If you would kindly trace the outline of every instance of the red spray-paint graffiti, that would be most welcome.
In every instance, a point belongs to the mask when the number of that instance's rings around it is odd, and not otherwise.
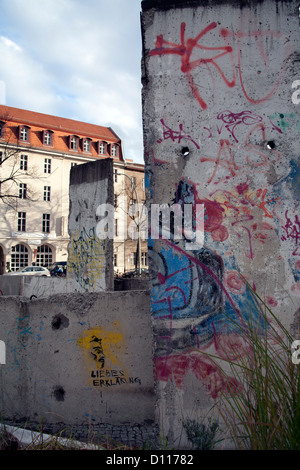
[[[215,163],[213,171],[207,182],[217,184],[226,181],[239,175],[243,175],[245,170],[254,172],[258,170],[261,171],[268,168],[280,159],[280,154],[276,149],[266,150],[261,147],[261,145],[257,145],[250,143],[251,138],[256,132],[262,142],[266,141],[266,128],[261,122],[251,129],[245,139],[244,148],[241,153],[241,147],[236,144],[232,144],[229,140],[223,139],[220,140],[218,153],[216,157],[202,156],[200,159],[201,162],[211,162]],[[219,168],[224,168],[229,174],[218,179],[217,173]],[[239,156],[239,160],[237,163],[237,156]]]
[[[201,96],[191,73],[193,69],[202,66],[206,67],[210,64],[216,69],[228,87],[233,87],[235,84],[234,69],[233,62],[232,47],[230,46],[223,45],[219,47],[210,47],[199,44],[199,41],[207,35],[211,31],[217,28],[217,23],[213,22],[204,29],[194,38],[185,39],[186,23],[181,23],[180,31],[181,43],[177,44],[167,41],[160,34],[157,38],[155,49],[151,50],[148,55],[152,56],[159,55],[176,54],[181,57],[181,70],[185,75],[190,88],[194,96],[200,105],[202,109],[206,109],[207,105]],[[227,79],[220,66],[218,65],[217,60],[225,55],[229,55],[232,64],[233,76],[231,79]],[[192,52],[193,54],[195,48],[204,54],[210,52],[211,57],[206,57],[204,56],[196,60],[191,60]]]
[[[286,223],[281,227],[284,229],[285,233],[286,234],[281,237],[282,242],[290,239],[294,241],[296,245],[296,248],[294,249],[292,254],[295,256],[300,256],[299,248],[300,242],[300,221],[297,214],[296,214],[294,218],[294,223],[288,215],[288,209],[285,214],[286,219]]]
[[[225,128],[229,131],[236,142],[238,143],[238,140],[235,134],[235,128],[240,125],[245,125],[247,126],[256,124],[262,121],[262,117],[254,114],[250,111],[243,111],[238,113],[234,113],[229,110],[226,110],[221,112],[217,115],[217,119],[222,121],[223,123],[221,127],[218,127],[218,132],[221,133],[222,128],[225,124]]]
[[[163,128],[163,138],[158,140],[157,142],[160,143],[164,140],[166,140],[170,139],[174,142],[176,142],[180,144],[182,140],[187,140],[192,142],[196,147],[198,149],[200,148],[196,141],[192,139],[192,137],[184,132],[183,129],[183,124],[179,124],[179,131],[175,131],[166,125],[163,119],[161,119],[161,121]]]
[[[186,27],[186,23],[182,22],[180,26],[180,43],[178,44],[165,40],[162,34],[157,36],[155,48],[149,52],[149,56],[164,56],[169,54],[181,56],[181,70],[185,75],[188,84],[194,97],[197,101],[203,110],[207,109],[207,103],[201,95],[192,73],[196,68],[203,67],[208,71],[213,81],[212,67],[217,72],[228,88],[233,88],[236,84],[236,75],[235,70],[237,65],[242,91],[249,102],[257,104],[267,100],[275,93],[282,80],[284,72],[284,67],[281,67],[280,72],[275,83],[267,93],[263,97],[256,99],[252,98],[247,91],[244,81],[242,70],[242,60],[241,52],[243,41],[254,39],[257,44],[257,50],[260,55],[263,64],[267,69],[267,56],[264,44],[263,39],[270,38],[280,40],[283,35],[278,31],[263,31],[257,30],[247,33],[240,31],[232,32],[224,28],[217,29],[217,22],[212,22],[206,27],[194,38],[185,38]],[[205,45],[205,40],[209,44],[211,31],[215,34],[219,34],[220,45],[216,47],[212,47]],[[233,44],[237,42],[237,55],[236,60],[234,57]],[[229,79],[223,68],[229,70]],[[222,62],[222,67],[218,62]]]

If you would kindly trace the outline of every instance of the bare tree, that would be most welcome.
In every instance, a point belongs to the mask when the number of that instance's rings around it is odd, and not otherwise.
[[[34,193],[33,188],[28,185],[27,182],[38,177],[37,171],[32,167],[29,172],[26,160],[22,161],[21,156],[22,149],[20,147],[18,141],[17,143],[13,142],[13,132],[11,128],[4,125],[12,120],[8,115],[0,115],[0,134],[1,138],[0,151],[0,201],[15,209],[17,199],[22,198],[32,200],[34,200]]]
[[[137,254],[141,252],[142,233],[147,230],[147,226],[148,222],[146,208],[144,199],[139,200],[140,195],[144,192],[139,186],[142,182],[135,183],[134,179],[125,174],[125,185],[119,192],[115,192],[115,208],[124,211],[130,222],[127,226],[129,237],[124,240],[125,245],[127,242],[136,243],[135,270],[141,268],[140,262],[141,262],[140,258]]]

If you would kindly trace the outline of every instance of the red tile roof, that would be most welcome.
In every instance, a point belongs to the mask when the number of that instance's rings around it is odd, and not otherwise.
[[[22,109],[11,107],[4,105],[0,105],[0,119],[9,123],[8,127],[12,130],[14,126],[23,125],[28,125],[31,129],[31,146],[38,147],[45,147],[39,136],[43,130],[49,130],[54,131],[54,137],[53,150],[75,154],[79,153],[70,150],[67,144],[67,138],[71,135],[75,135],[81,138],[90,138],[96,142],[104,140],[110,143],[115,143],[120,146],[118,160],[123,160],[121,148],[121,140],[110,127],[106,127],[70,119],[55,116]],[[93,151],[92,156],[100,157],[99,155]]]
[[[0,118],[3,116],[8,116],[8,119],[14,122],[17,122],[21,124],[25,124],[53,130],[58,130],[72,134],[83,135],[87,137],[93,137],[99,139],[108,139],[109,141],[116,142],[120,140],[109,127],[100,126],[79,121],[45,114],[32,111],[15,108],[3,105],[0,105]]]

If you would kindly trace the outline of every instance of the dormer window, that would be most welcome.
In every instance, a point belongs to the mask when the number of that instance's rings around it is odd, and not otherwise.
[[[112,144],[111,147],[111,156],[113,157],[117,157],[118,155],[118,146],[114,144]]]
[[[43,132],[43,141],[44,145],[51,146],[52,146],[53,134],[53,132],[49,130]]]
[[[76,150],[77,152],[78,148],[78,137],[76,136],[70,136],[70,142],[69,146],[70,150]]]
[[[106,142],[102,141],[100,141],[99,144],[98,149],[98,153],[101,155],[105,155],[106,153]]]
[[[90,152],[91,150],[91,139],[90,139],[86,138],[88,139],[83,139],[83,151],[86,152]]]
[[[5,122],[1,121],[0,122],[0,138],[3,138],[4,136],[4,130]]]
[[[19,129],[19,140],[25,142],[29,142],[29,132],[30,128],[27,126],[20,126]]]

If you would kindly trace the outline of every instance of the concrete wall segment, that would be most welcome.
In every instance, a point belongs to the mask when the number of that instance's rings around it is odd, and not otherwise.
[[[209,386],[209,375],[213,376],[212,370],[205,376],[204,371],[209,368],[200,350],[212,347],[220,341],[230,349],[231,340],[224,314],[234,314],[236,308],[246,315],[251,309],[259,322],[260,315],[253,298],[241,280],[239,272],[244,276],[289,329],[299,308],[298,213],[299,189],[298,180],[299,158],[299,110],[292,100],[292,83],[300,77],[299,48],[299,2],[275,2],[267,0],[256,2],[167,2],[146,2],[142,5],[143,59],[143,112],[146,172],[148,180],[148,204],[201,204],[205,205],[204,248],[190,251],[188,240],[149,240],[149,251],[154,278],[151,293],[156,343],[155,364],[159,406],[166,431],[175,441],[182,428],[182,405],[187,415],[192,414],[198,400],[204,411],[208,399],[217,399],[218,389]],[[177,409],[178,415],[167,411]]]
[[[69,229],[70,241],[68,249],[68,279],[74,280],[79,290],[87,291],[104,290],[113,290],[113,239],[103,233],[102,235],[97,232],[98,219],[97,210],[100,205],[113,207],[114,201],[113,168],[113,159],[105,159],[92,162],[83,165],[79,165],[72,168],[70,178],[70,196]]]
[[[1,366],[1,418],[13,422],[43,422],[47,424],[62,422],[67,426],[72,426],[105,423],[112,425],[154,423],[154,399],[152,365],[152,335],[151,318],[149,314],[149,294],[135,291],[130,292],[73,294],[53,296],[43,300],[30,301],[21,297],[0,297],[0,311],[1,339],[6,345],[6,364]]]

